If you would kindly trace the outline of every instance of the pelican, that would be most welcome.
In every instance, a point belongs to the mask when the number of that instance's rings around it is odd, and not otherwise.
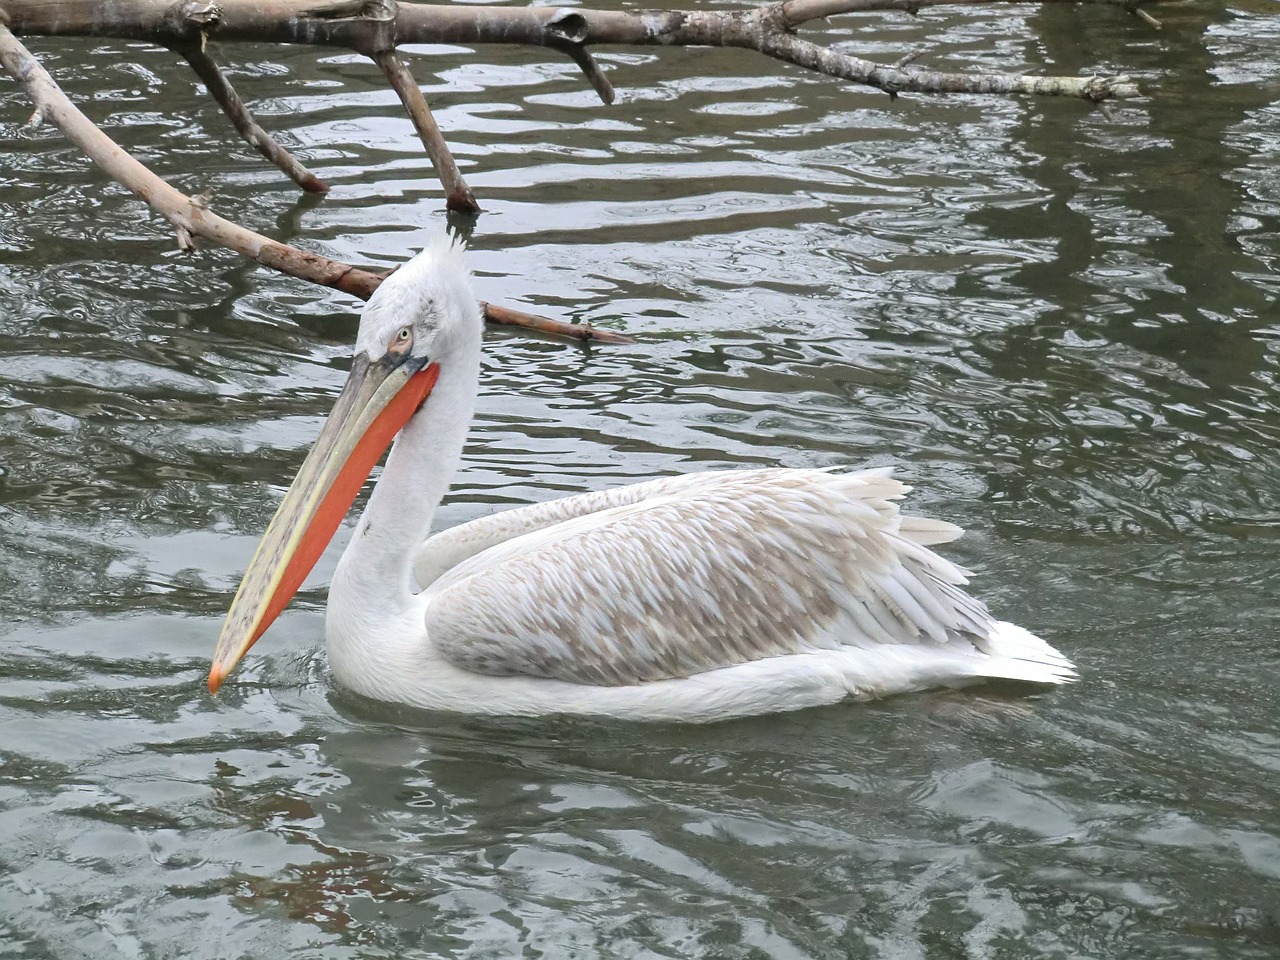
[[[646,721],[706,722],[1000,678],[1037,684],[1064,684],[1077,678],[1071,661],[1023,628],[992,618],[984,604],[965,593],[966,572],[928,549],[963,532],[949,523],[902,515],[895,504],[909,489],[882,469],[741,469],[681,475],[499,512],[431,535],[432,519],[459,463],[478,387],[482,323],[460,245],[442,237],[382,283],[361,316],[351,371],[331,414],[251,559],[220,634],[208,681],[213,693],[283,609],[319,558],[388,444],[392,451],[331,581],[325,631],[332,676],[341,685],[367,697],[434,710],[496,715],[587,714]]]

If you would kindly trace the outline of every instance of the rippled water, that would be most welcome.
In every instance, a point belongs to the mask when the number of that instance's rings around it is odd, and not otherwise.
[[[1276,561],[1280,524],[1280,68],[1280,20],[1252,2],[1230,9],[1169,5],[1159,35],[1117,10],[1068,8],[845,18],[830,35],[887,60],[925,44],[925,65],[1062,71],[1121,68],[1158,87],[1159,97],[1106,116],[1074,102],[876,97],[736,51],[605,52],[622,102],[604,110],[568,64],[528,51],[419,50],[414,63],[483,208],[471,254],[482,297],[635,333],[637,346],[594,348],[489,332],[479,415],[445,525],[491,509],[670,472],[725,465],[891,464],[916,487],[913,506],[971,529],[952,550],[997,611],[1043,634],[1082,664],[1080,685],[1024,699],[989,690],[928,695],[694,729],[557,721],[495,723],[427,716],[360,701],[333,688],[320,651],[324,587],[337,550],[219,698],[206,695],[203,674],[240,570],[341,384],[356,303],[210,250],[185,258],[159,224],[50,130],[19,130],[30,109],[9,84],[0,85],[0,952],[2,957],[1275,957],[1280,949],[1280,765]],[[31,42],[74,97],[122,143],[186,190],[215,189],[218,210],[255,228],[360,264],[392,265],[443,224],[441,193],[408,123],[372,68],[352,55],[259,47],[228,51],[245,95],[335,190],[311,203],[238,141],[174,56],[129,43]]]

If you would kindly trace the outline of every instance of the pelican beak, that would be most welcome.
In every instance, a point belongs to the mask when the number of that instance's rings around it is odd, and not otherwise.
[[[281,503],[253,557],[233,601],[218,642],[207,682],[213,694],[292,598],[325,549],[368,476],[393,439],[425,401],[439,376],[439,365],[401,353],[390,352],[380,360],[372,361],[363,353],[357,355],[348,378],[328,420]]]

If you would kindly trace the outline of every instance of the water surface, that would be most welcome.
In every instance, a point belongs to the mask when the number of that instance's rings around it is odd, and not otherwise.
[[[357,303],[211,250],[183,257],[162,225],[51,130],[20,130],[30,110],[11,84],[0,89],[0,955],[7,957],[1003,957],[1274,957],[1280,949],[1280,720],[1277,713],[1276,549],[1280,531],[1280,70],[1280,20],[1253,6],[1162,6],[1159,35],[1117,10],[1060,8],[844,18],[827,36],[889,61],[923,45],[925,65],[1056,72],[1124,69],[1160,94],[1107,117],[1085,104],[984,98],[884,98],[729,51],[603,51],[621,101],[605,110],[569,64],[535,51],[420,49],[413,61],[483,208],[470,255],[481,297],[635,334],[637,346],[592,348],[489,331],[477,422],[442,522],[660,474],[723,466],[890,465],[916,487],[911,506],[970,529],[950,550],[997,613],[1037,631],[1081,663],[1080,685],[1027,698],[992,690],[932,694],[694,729],[555,720],[499,723],[416,714],[346,696],[329,681],[321,648],[324,589],[337,549],[219,698],[207,696],[202,677],[239,573],[343,381]],[[392,266],[444,225],[440,190],[408,122],[370,64],[339,52],[246,47],[224,52],[247,99],[335,190],[309,202],[236,138],[175,55],[120,42],[31,42],[83,109],[155,170],[252,228],[361,265]]]

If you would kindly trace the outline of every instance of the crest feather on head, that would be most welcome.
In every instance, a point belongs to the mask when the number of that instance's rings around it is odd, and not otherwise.
[[[432,237],[421,252],[403,264],[376,288],[362,312],[356,348],[367,352],[375,359],[383,353],[389,335],[405,323],[422,325],[421,333],[438,331],[451,340],[454,330],[444,329],[474,323],[478,331],[482,323],[478,303],[471,286],[471,275],[465,261],[466,244],[461,238],[442,233]]]

